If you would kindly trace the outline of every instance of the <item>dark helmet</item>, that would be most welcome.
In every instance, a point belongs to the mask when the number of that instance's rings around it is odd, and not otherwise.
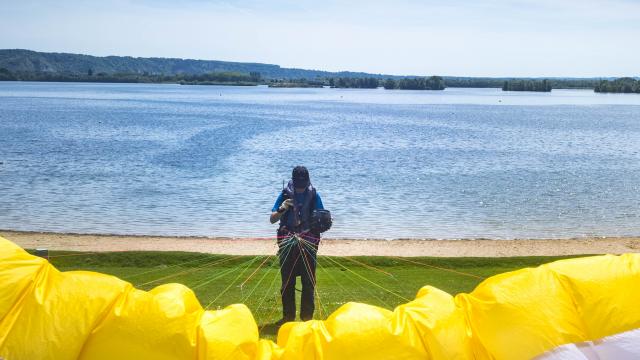
[[[326,210],[314,210],[312,214],[310,226],[312,232],[321,233],[325,232],[331,228],[332,224],[332,219],[330,211]]]
[[[310,182],[310,180],[309,173],[306,167],[302,166],[297,166],[293,169],[292,174],[292,179],[294,187],[299,188],[305,188],[309,186]]]

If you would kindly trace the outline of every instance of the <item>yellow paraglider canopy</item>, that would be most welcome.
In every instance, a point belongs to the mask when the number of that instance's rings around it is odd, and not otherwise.
[[[0,238],[0,356],[8,360],[23,359],[264,359],[530,359],[537,356],[552,358],[558,354],[581,354],[578,344],[614,336],[595,345],[593,351],[621,354],[619,358],[640,358],[640,348],[626,345],[640,340],[640,254],[598,256],[558,261],[535,268],[529,268],[494,276],[484,281],[472,293],[453,296],[430,286],[421,288],[414,300],[399,306],[392,311],[365,304],[346,303],[326,319],[284,324],[275,343],[260,339],[257,326],[249,309],[241,304],[214,311],[205,311],[189,288],[178,284],[161,285],[148,292],[136,289],[129,283],[112,276],[84,271],[60,272],[44,259],[31,255],[6,239]]]

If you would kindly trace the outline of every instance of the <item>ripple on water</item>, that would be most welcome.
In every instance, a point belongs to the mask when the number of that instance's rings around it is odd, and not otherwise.
[[[0,129],[4,142],[0,152],[0,229],[133,234],[231,236],[271,236],[276,229],[266,221],[271,207],[293,165],[307,164],[326,205],[336,217],[329,237],[388,238],[479,238],[568,237],[590,235],[637,235],[640,224],[640,95],[601,96],[589,91],[554,91],[550,94],[504,93],[495,89],[449,89],[443,92],[321,89],[285,89],[114,84],[1,83],[0,88]]]

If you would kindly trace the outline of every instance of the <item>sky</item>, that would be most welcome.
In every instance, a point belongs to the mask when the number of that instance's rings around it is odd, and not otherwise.
[[[365,1],[305,0],[106,0],[96,1],[74,0],[0,0],[0,48],[19,48],[50,52],[69,52],[100,56],[113,55],[144,57],[168,57],[267,63],[288,67],[334,71],[352,71],[404,75],[585,77],[614,76],[640,76],[640,0],[450,0],[446,1],[424,0]]]

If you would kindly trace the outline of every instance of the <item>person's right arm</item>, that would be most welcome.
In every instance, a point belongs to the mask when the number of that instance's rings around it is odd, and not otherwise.
[[[278,206],[274,206],[274,212],[273,210],[270,216],[270,220],[271,224],[272,224],[280,220],[280,219],[283,215],[293,204],[293,203],[292,199],[288,199],[283,201],[279,198],[277,202],[276,200],[276,205],[280,202],[282,203]]]

